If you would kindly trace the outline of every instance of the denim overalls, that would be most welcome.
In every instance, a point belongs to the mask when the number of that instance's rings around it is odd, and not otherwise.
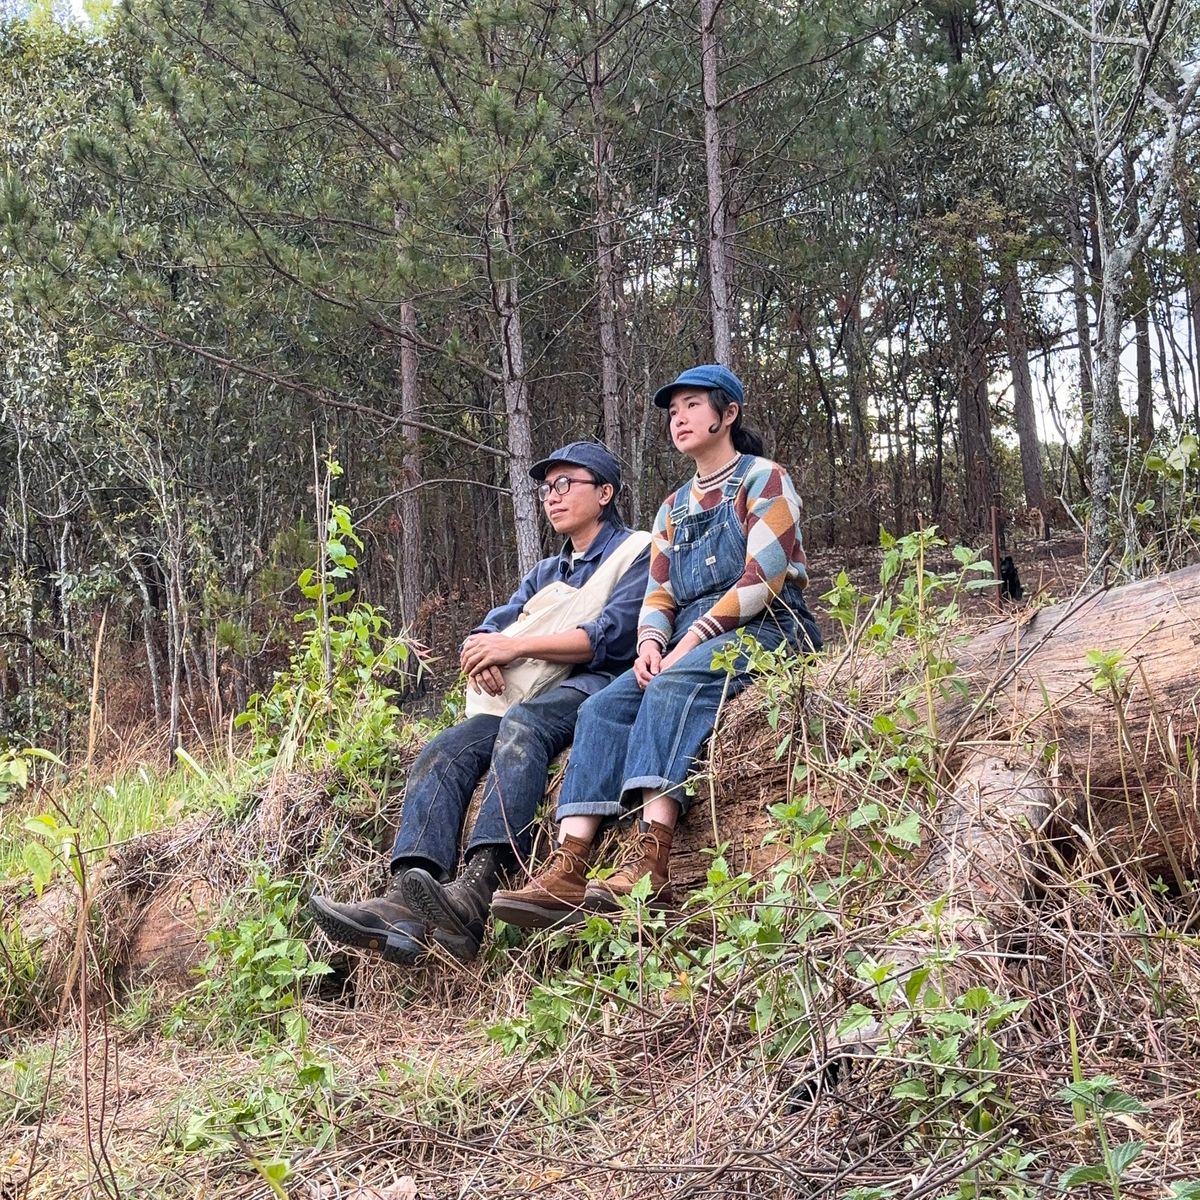
[[[751,682],[741,655],[734,675],[712,669],[713,656],[745,632],[769,650],[785,642],[820,648],[820,637],[799,588],[788,585],[781,596],[742,627],[703,642],[670,669],[655,677],[643,692],[630,670],[586,701],[580,710],[575,739],[555,819],[573,815],[619,816],[624,806],[638,806],[641,788],[667,793],[686,811],[689,799],[683,789],[697,754],[712,731],[721,702],[743,690]],[[677,606],[672,647],[745,571],[747,535],[734,507],[735,498],[754,459],[744,454],[722,489],[721,504],[699,513],[688,514],[689,485],[682,487],[671,515],[670,582]]]

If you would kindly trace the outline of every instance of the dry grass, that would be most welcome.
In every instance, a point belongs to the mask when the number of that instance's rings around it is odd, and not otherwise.
[[[859,770],[840,765],[901,684],[900,658],[833,652],[807,687],[804,706],[770,727],[759,692],[731,704],[713,756],[715,795],[732,869],[751,876],[726,894],[701,898],[665,929],[535,937],[520,946],[497,941],[473,967],[444,963],[405,972],[353,955],[339,1000],[315,989],[305,1002],[308,1053],[332,1064],[334,1084],[321,1109],[221,1153],[181,1151],[177,1132],[195,1112],[223,1110],[268,1081],[285,1088],[289,1069],[263,1048],[218,1037],[166,1041],[155,1033],[162,1004],[138,1031],[121,1032],[103,989],[132,980],[115,970],[151,895],[187,873],[225,895],[265,858],[280,875],[314,874],[337,896],[367,895],[378,883],[390,801],[368,795],[356,809],[332,798],[329,778],[299,775],[273,781],[237,823],[210,820],[130,846],[107,866],[85,942],[94,969],[92,1023],[84,1048],[63,1056],[44,1121],[9,1122],[10,1162],[0,1165],[0,1196],[279,1196],[250,1163],[282,1155],[291,1167],[281,1187],[289,1197],[507,1197],[844,1197],[1043,1196],[1069,1166],[1099,1159],[1101,1138],[1145,1143],[1118,1186],[1120,1196],[1166,1197],[1170,1180],[1200,1178],[1200,1145],[1191,1132],[1200,1116],[1200,965],[1190,890],[1167,889],[1063,843],[1045,846],[1017,926],[970,936],[959,923],[939,924],[938,891],[926,869],[942,849],[936,813],[952,792],[939,784],[919,849],[892,844],[852,816],[870,802],[899,815],[915,794],[898,769]],[[964,1065],[987,1031],[956,999],[977,986],[1025,1007],[992,1030],[999,1063],[973,1074]],[[792,799],[802,814],[823,807],[833,828],[820,847],[806,846],[795,823],[781,846],[759,849],[768,804]],[[1146,1108],[1096,1119],[1059,1095],[1066,1083],[1105,1076]],[[838,1033],[856,1004],[868,1014],[867,1036]],[[926,967],[930,978],[910,1003],[902,999],[904,981]],[[761,1029],[754,1018],[765,994],[776,998],[775,1020]],[[62,1014],[70,1037],[79,1039],[78,1001]],[[750,925],[780,929],[780,941],[758,940]],[[982,1081],[993,1087],[977,1104],[964,1093]],[[735,833],[754,829],[744,856]],[[510,1050],[487,1031],[506,1029]],[[788,731],[795,750],[776,753]],[[873,979],[870,963],[893,964]]]

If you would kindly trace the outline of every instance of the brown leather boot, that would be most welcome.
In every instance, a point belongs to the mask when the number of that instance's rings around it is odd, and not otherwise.
[[[673,829],[657,821],[647,822],[639,820],[629,834],[625,852],[615,871],[606,879],[589,881],[585,887],[584,909],[595,912],[612,912],[621,910],[621,898],[630,896],[635,885],[646,876],[650,876],[650,892],[646,901],[649,907],[659,909],[672,907],[674,899],[670,883],[668,862],[673,838]]]
[[[523,929],[553,928],[583,920],[582,906],[592,850],[591,843],[585,839],[567,836],[553,851],[542,870],[520,889],[496,891],[492,901],[492,913],[497,918]]]

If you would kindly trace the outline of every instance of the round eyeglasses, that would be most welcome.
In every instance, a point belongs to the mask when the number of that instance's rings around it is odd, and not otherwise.
[[[596,480],[563,476],[558,476],[552,484],[543,482],[535,489],[538,500],[544,502],[549,496],[552,491],[559,495],[564,495],[568,493],[572,484],[587,484],[593,486],[601,486]]]

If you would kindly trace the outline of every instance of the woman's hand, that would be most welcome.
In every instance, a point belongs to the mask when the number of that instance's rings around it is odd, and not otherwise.
[[[645,690],[649,683],[661,670],[662,652],[660,645],[652,639],[648,639],[641,644],[638,655],[633,666],[636,681],[641,689]]]
[[[665,671],[671,668],[695,648],[700,645],[702,640],[696,635],[689,631],[670,652],[661,659],[659,671]]]
[[[483,632],[470,635],[464,643],[460,656],[460,668],[471,677],[488,668],[502,668],[520,656],[517,640],[500,633]]]
[[[477,672],[469,674],[468,681],[471,688],[477,692],[497,696],[504,692],[505,682],[502,671],[497,667],[487,667]]]

